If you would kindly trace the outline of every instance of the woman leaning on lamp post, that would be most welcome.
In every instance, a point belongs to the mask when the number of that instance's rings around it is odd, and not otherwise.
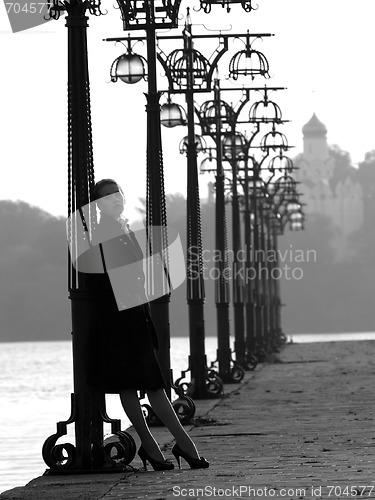
[[[113,179],[103,179],[95,184],[91,199],[95,200],[100,212],[100,220],[93,234],[93,243],[100,242],[100,249],[104,272],[96,273],[89,272],[86,276],[90,297],[93,302],[93,311],[91,329],[90,359],[89,384],[106,393],[118,393],[124,410],[139,436],[142,444],[137,452],[146,470],[148,461],[155,470],[169,470],[174,468],[173,463],[164,457],[146,422],[139,400],[137,390],[144,390],[155,413],[172,434],[176,441],[172,451],[180,468],[180,457],[184,458],[191,468],[208,468],[209,464],[198,452],[193,442],[182,426],[165,392],[166,384],[153,350],[158,348],[157,334],[151,318],[144,286],[145,279],[142,265],[143,253],[134,233],[130,229],[123,214],[125,201],[122,189]],[[122,265],[128,273],[122,288],[122,297],[128,298],[127,306],[121,309],[113,291],[108,270]]]

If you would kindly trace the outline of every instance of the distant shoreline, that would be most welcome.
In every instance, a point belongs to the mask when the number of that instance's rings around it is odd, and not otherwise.
[[[360,340],[360,336],[364,340],[375,340],[375,331],[348,331],[346,332],[337,332],[293,333],[287,333],[288,341],[295,339],[301,340],[303,338],[316,337],[315,342],[321,337],[343,337],[343,341],[349,337],[356,337],[352,340]],[[4,340],[0,339],[0,343],[21,343],[44,342],[70,342],[72,338],[66,338],[64,339],[34,339],[30,340],[24,339]],[[189,336],[187,332],[186,334],[172,335],[171,338],[188,338]],[[216,337],[216,334],[211,333],[207,333],[205,337]],[[233,334],[230,339],[234,340]]]

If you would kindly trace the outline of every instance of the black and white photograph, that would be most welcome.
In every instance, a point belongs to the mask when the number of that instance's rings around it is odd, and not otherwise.
[[[375,221],[375,66],[373,62],[375,3],[371,0],[45,0],[5,0],[0,6],[0,59],[4,73],[0,81],[0,500],[157,500],[223,498],[308,500],[375,498],[375,417],[374,394],[375,360]]]

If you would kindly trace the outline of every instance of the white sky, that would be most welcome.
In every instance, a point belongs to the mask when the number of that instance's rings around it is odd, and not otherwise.
[[[203,23],[210,28],[228,29],[232,25],[233,31],[270,32],[276,35],[255,46],[267,56],[272,76],[271,80],[255,79],[253,85],[284,86],[288,89],[274,96],[282,109],[284,118],[293,121],[284,131],[294,147],[291,157],[302,150],[302,127],[315,111],[328,128],[328,142],[349,151],[355,164],[363,159],[365,152],[375,148],[374,124],[375,108],[375,71],[373,62],[375,5],[374,0],[258,0],[259,9],[246,15],[239,6],[234,6],[230,14],[218,7],[209,15],[192,11],[192,23]],[[1,170],[0,199],[21,199],[57,215],[66,215],[67,179],[66,85],[67,49],[65,18],[23,32],[12,34],[4,5],[0,4],[0,59],[3,75],[0,81],[0,166]],[[120,82],[110,83],[109,72],[112,61],[122,53],[122,46],[104,42],[103,38],[123,35],[119,11],[113,8],[114,1],[103,3],[109,14],[98,18],[91,17],[88,30],[95,170],[96,178],[114,177],[123,185],[130,206],[137,204],[137,198],[145,195],[145,148],[146,144],[145,81],[133,86]],[[169,130],[163,129],[166,192],[186,192],[186,158],[178,153],[179,140],[187,133],[185,127]],[[182,0],[180,13],[184,13],[188,4],[197,5],[197,1]],[[208,57],[212,50],[197,43],[195,47]],[[201,178],[201,194],[205,197],[207,179]],[[166,88],[165,78],[160,77],[159,88]],[[145,48],[138,44],[139,51],[145,55]],[[203,101],[211,98],[210,94],[204,94]]]

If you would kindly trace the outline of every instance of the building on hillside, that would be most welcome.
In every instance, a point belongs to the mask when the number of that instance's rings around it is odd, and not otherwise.
[[[327,144],[327,128],[317,117],[315,113],[302,129],[303,135],[303,152],[294,161],[297,168],[295,178],[301,182],[300,186],[306,219],[308,219],[309,214],[320,214],[330,217],[335,230],[332,240],[336,254],[337,260],[343,260],[348,254],[348,237],[362,225],[364,208],[362,188],[358,181],[356,171],[340,153],[334,154],[334,150]]]

